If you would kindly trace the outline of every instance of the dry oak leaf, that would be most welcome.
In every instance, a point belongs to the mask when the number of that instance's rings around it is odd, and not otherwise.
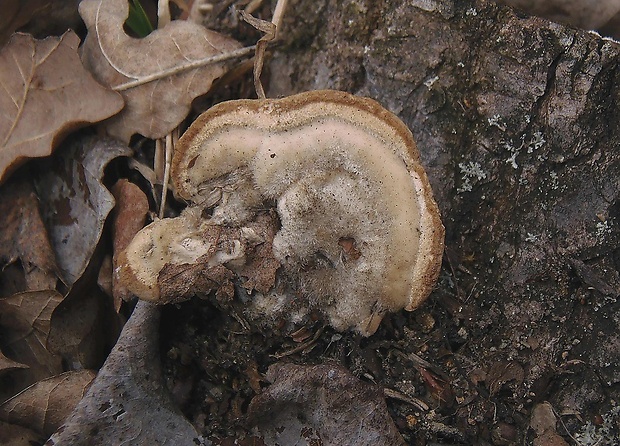
[[[4,373],[11,370],[18,369],[28,368],[28,366],[8,358],[0,350],[0,377]]]
[[[82,398],[95,377],[95,372],[88,370],[81,370],[64,373],[38,382],[18,394],[0,405],[0,420],[23,426],[49,437],[64,421],[71,413]]]
[[[15,424],[7,423],[0,421],[0,444],[4,446],[29,446],[41,444],[45,442],[46,437],[43,436],[31,430]]]
[[[252,399],[248,408],[248,423],[256,427],[266,445],[319,444],[327,446],[343,445],[392,446],[405,444],[389,413],[380,387],[362,381],[354,376],[345,368],[335,364],[299,365],[288,363],[276,363],[269,367],[266,377],[272,384],[261,393]]]
[[[15,292],[55,289],[59,274],[54,251],[51,244],[48,232],[43,221],[39,207],[39,200],[30,179],[16,175],[0,187],[0,254],[0,297],[11,295]],[[8,286],[10,271],[15,271],[16,282],[14,287]],[[15,264],[15,269],[6,267]]]
[[[60,37],[50,37],[43,40],[36,40],[31,35],[16,33],[0,52],[0,143],[0,184],[16,168],[29,158],[46,156],[50,154],[60,140],[70,132],[88,123],[98,122],[115,114],[124,106],[121,96],[99,85],[83,67],[77,53],[79,38],[74,32],[69,31]]]
[[[144,226],[149,209],[148,199],[144,193],[136,184],[132,183],[125,179],[121,179],[110,189],[114,197],[116,202],[114,210],[112,231],[113,235],[113,269],[117,268],[119,263],[118,258],[119,254],[127,247],[133,238]],[[132,295],[127,288],[120,283],[118,276],[112,274],[112,290],[115,307],[120,307],[120,302],[124,300],[129,301]]]
[[[62,358],[46,349],[50,332],[52,315],[57,307],[63,301],[63,296],[54,290],[43,290],[20,293],[0,300],[0,330],[2,334],[2,349],[5,354],[28,366],[28,370],[20,372],[20,381],[12,388],[0,386],[0,401],[34,382],[62,372]]]
[[[181,71],[176,74],[160,77],[156,75],[178,67],[190,64],[206,58],[230,52],[240,48],[240,44],[234,40],[189,21],[173,21],[142,39],[132,38],[124,32],[123,27],[128,15],[128,2],[124,0],[83,0],[79,7],[80,13],[89,31],[82,49],[82,61],[98,80],[113,89],[121,92],[127,105],[122,112],[104,123],[107,133],[127,143],[134,132],[153,139],[160,138],[171,132],[188,115],[192,99],[209,91],[213,80],[225,73],[224,62]],[[138,84],[130,89],[122,85],[129,82]]]
[[[58,266],[64,283],[71,286],[82,276],[92,258],[101,237],[106,220],[115,203],[113,196],[102,183],[106,166],[115,158],[132,155],[132,150],[114,139],[87,136],[67,138],[52,157],[33,163],[36,172],[35,185],[40,201],[41,214],[50,235],[50,240],[56,256]]]

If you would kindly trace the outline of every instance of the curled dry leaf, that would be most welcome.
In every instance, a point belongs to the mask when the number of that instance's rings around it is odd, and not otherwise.
[[[16,33],[0,53],[0,108],[3,112],[0,118],[0,182],[4,181],[12,171],[29,158],[47,156],[69,132],[86,124],[100,121],[117,113],[123,107],[123,99],[116,93],[108,90],[97,83],[83,67],[77,54],[79,39],[75,33],[69,31],[61,37],[51,37],[38,41],[29,35]]]
[[[0,248],[0,283],[4,284],[0,291],[0,296],[5,296],[18,292],[51,289],[55,289],[59,275],[54,252],[39,210],[39,201],[31,182],[24,178],[15,178],[0,187]],[[14,269],[5,270],[6,266],[19,263],[20,270]],[[12,280],[5,280],[12,271],[16,277]],[[13,286],[9,287],[7,282],[14,282]]]
[[[111,191],[114,196],[116,203],[114,210],[113,231],[113,269],[118,268],[118,256],[129,244],[133,238],[144,225],[149,208],[148,199],[142,190],[136,185],[122,178],[112,187]],[[116,306],[123,300],[129,300],[131,293],[118,280],[117,275],[112,274],[112,291]]]
[[[250,424],[257,427],[266,445],[287,444],[321,444],[326,446],[333,445],[388,445],[392,446],[405,444],[388,412],[381,388],[361,381],[340,365],[321,365],[307,366],[291,364],[274,364],[268,368],[267,379],[272,383],[266,390],[251,401],[248,411]]]
[[[102,183],[105,168],[110,161],[121,156],[131,156],[132,150],[115,140],[90,137],[67,140],[53,158],[40,161],[37,165],[38,173],[35,184],[41,202],[40,206],[51,240],[63,281],[70,286],[81,276],[88,265],[98,243],[107,217],[114,206],[114,199],[112,195]]]
[[[82,49],[82,61],[100,82],[120,91],[125,99],[126,107],[121,113],[106,122],[105,126],[109,134],[128,142],[133,133],[137,133],[150,138],[160,138],[171,132],[188,114],[192,99],[209,91],[213,80],[225,73],[224,63],[213,64],[187,70],[126,89],[118,88],[123,84],[132,81],[143,81],[152,75],[203,59],[241,48],[236,41],[188,21],[173,21],[142,39],[135,39],[125,34],[123,26],[128,14],[128,2],[124,0],[83,0],[80,5],[80,13],[88,28],[88,34]]]
[[[152,304],[145,302],[139,302],[123,330],[118,342],[84,398],[80,401],[72,414],[50,439],[48,445],[58,445],[89,446],[95,444],[109,444],[112,438],[116,444],[176,444],[180,445],[201,444],[196,431],[170,400],[163,381],[159,352],[159,310]]]
[[[49,436],[60,426],[81,399],[95,376],[95,372],[88,370],[82,370],[65,373],[37,382],[17,395],[0,405],[0,420],[20,425],[44,435]]]

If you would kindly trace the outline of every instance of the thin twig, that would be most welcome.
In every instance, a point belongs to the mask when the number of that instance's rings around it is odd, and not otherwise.
[[[269,42],[275,39],[276,31],[276,27],[274,23],[256,18],[243,10],[239,11],[243,20],[264,34],[258,41],[256,45],[256,51],[255,56],[253,78],[254,76],[254,84],[258,99],[264,99],[266,98],[263,86],[261,80],[262,69],[264,64],[264,56]]]
[[[429,406],[425,402],[419,399],[407,396],[402,393],[392,389],[388,388],[384,388],[383,390],[386,397],[399,400],[405,402],[418,408],[424,411],[429,411]]]
[[[278,0],[273,13],[272,22],[276,28],[275,33],[276,31],[275,39],[279,38],[278,37],[278,33],[281,29],[282,20],[288,1],[289,0]]]
[[[252,0],[245,6],[244,11],[249,14],[253,14],[255,10],[259,8],[264,0]]]
[[[163,180],[165,167],[165,158],[164,154],[165,144],[165,137],[163,138],[159,138],[155,140],[155,149],[153,165],[153,170],[155,173],[155,178],[156,184],[163,184]]]
[[[271,356],[277,359],[280,359],[287,356],[300,352],[304,350],[315,343],[324,331],[324,327],[320,327],[315,333],[313,337],[310,340],[303,343],[294,348],[280,353],[276,353]]]
[[[557,418],[567,434],[575,443],[578,446],[583,446],[581,442],[571,434],[564,422],[561,415],[557,412],[556,411],[552,404],[551,407],[552,411]]]
[[[171,18],[169,0],[158,0],[158,29],[164,28],[169,22],[170,24]]]
[[[162,191],[161,204],[159,212],[159,217],[161,220],[164,216],[166,202],[167,192],[167,187],[169,182],[170,176],[170,169],[173,147],[173,133],[169,133],[165,139],[165,157],[164,174]]]
[[[256,50],[256,45],[245,47],[225,53],[220,54],[197,60],[165,70],[137,79],[120,84],[111,88],[116,91],[123,91],[143,85],[147,83],[162,79],[186,71],[204,66],[221,62],[246,56],[250,54]]]
[[[170,172],[170,163],[173,147],[172,137],[173,133],[168,133],[164,139],[158,139],[156,142],[156,149],[154,163],[154,169],[162,183],[162,190],[158,217],[161,219],[164,217]],[[166,26],[171,20],[169,0],[158,0],[158,28],[160,29]],[[163,175],[161,171],[163,167]]]

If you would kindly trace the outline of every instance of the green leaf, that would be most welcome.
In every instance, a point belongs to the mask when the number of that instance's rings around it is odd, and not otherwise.
[[[132,31],[139,37],[144,37],[151,33],[154,29],[147,16],[146,13],[139,0],[131,0],[129,7],[129,15],[125,23],[129,28]]]

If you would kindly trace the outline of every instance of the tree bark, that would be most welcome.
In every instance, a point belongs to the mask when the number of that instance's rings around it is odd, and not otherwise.
[[[430,342],[426,357],[444,365],[460,403],[451,421],[471,437],[489,438],[500,423],[524,423],[535,402],[549,400],[558,413],[580,414],[582,420],[607,413],[613,400],[620,401],[620,314],[617,299],[620,293],[620,160],[618,43],[587,31],[571,29],[539,18],[524,16],[488,1],[458,0],[297,0],[290,3],[282,33],[284,40],[271,59],[268,95],[272,97],[308,90],[330,88],[370,96],[398,115],[412,130],[431,181],[447,232],[443,275],[423,310],[438,315],[445,337]],[[562,418],[569,432],[575,436],[587,428],[576,416]],[[493,368],[508,363],[514,372],[503,375]],[[475,420],[488,418],[486,410],[496,411],[490,426]],[[448,360],[438,354],[447,347],[451,353]],[[425,338],[417,333],[411,342]]]

